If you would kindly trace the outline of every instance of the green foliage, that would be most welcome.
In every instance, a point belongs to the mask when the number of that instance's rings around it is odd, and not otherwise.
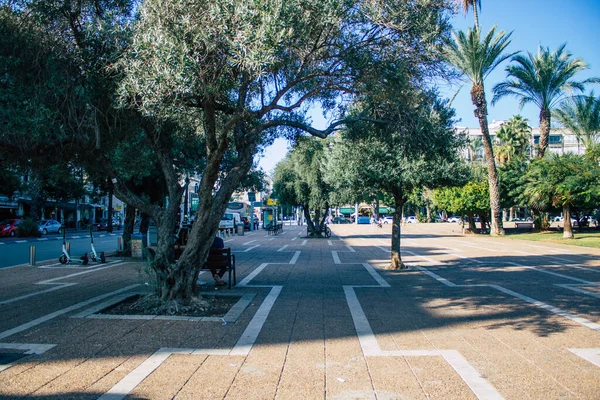
[[[0,194],[11,195],[16,191],[20,189],[20,181],[14,169],[9,167],[8,163],[6,164],[0,165]]]
[[[335,141],[327,167],[327,181],[333,186],[336,193],[353,192],[356,196],[367,191],[380,191],[390,194],[400,194],[405,198],[414,188],[431,187],[461,181],[467,174],[466,168],[458,158],[459,149],[463,142],[463,137],[456,135],[452,127],[453,110],[436,97],[435,93],[412,93],[405,98],[384,104],[378,108],[378,118],[371,121],[353,123],[343,132],[342,139]]]
[[[41,233],[39,232],[37,222],[30,218],[25,218],[17,227],[17,236],[22,237],[40,237]]]
[[[508,33],[501,31],[496,34],[497,27],[495,25],[486,35],[481,41],[480,30],[469,28],[466,33],[461,31],[453,32],[452,36],[453,40],[449,41],[445,47],[445,57],[448,62],[454,66],[470,80],[475,85],[482,85],[486,77],[501,63],[516,53],[504,53],[507,47],[510,43],[510,37],[512,33]]]
[[[487,182],[483,180],[472,180],[463,186],[457,187],[450,187],[438,189],[434,191],[434,202],[438,208],[457,215],[474,214],[487,215],[490,209],[489,196],[489,191]]]
[[[553,114],[560,123],[571,132],[577,136],[578,140],[582,142],[586,149],[594,150],[593,148],[600,145],[600,98],[596,98],[593,92],[588,96],[575,96],[562,103],[560,107],[554,110]]]
[[[492,101],[493,105],[501,98],[505,96],[513,96],[518,98],[520,108],[529,103],[533,103],[542,110],[550,110],[564,99],[565,94],[576,90],[582,91],[586,83],[598,81],[595,77],[581,81],[571,79],[579,72],[587,68],[585,62],[579,58],[572,59],[572,54],[565,50],[566,44],[562,44],[556,51],[551,52],[549,48],[538,47],[537,55],[528,52],[527,56],[523,55],[517,55],[510,60],[515,64],[508,65],[506,71],[509,79],[494,86],[494,96]]]
[[[567,153],[562,155],[552,154],[531,164],[530,168],[523,178],[523,193],[530,203],[544,203],[561,208],[566,205],[577,208],[594,209],[600,200],[600,167],[598,163],[583,156]]]
[[[325,150],[328,142],[315,138],[305,137],[299,139],[292,150],[285,159],[276,166],[273,182],[274,192],[273,196],[278,198],[283,204],[307,206],[312,209],[324,209],[328,203],[330,188],[323,178],[325,158]]]
[[[501,166],[512,161],[522,161],[529,158],[529,144],[531,140],[531,130],[526,119],[524,119],[518,114],[502,125],[496,133],[496,148],[495,152],[498,163]]]

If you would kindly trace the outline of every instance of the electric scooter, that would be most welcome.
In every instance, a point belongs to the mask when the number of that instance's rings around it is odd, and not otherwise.
[[[89,263],[89,259],[87,253],[83,253],[85,254],[79,259],[71,258],[66,248],[66,232],[63,228],[63,236],[62,253],[60,257],[59,256],[59,261],[61,264],[65,264],[75,262],[83,264],[81,265],[86,265]]]
[[[104,263],[106,262],[105,253],[101,251],[99,256],[95,250],[94,243],[92,229],[91,225],[89,229],[91,241],[91,248],[90,257],[92,261],[97,262]]]

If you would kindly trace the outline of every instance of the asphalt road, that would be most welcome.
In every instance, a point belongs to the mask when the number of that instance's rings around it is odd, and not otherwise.
[[[58,261],[62,247],[62,236],[55,234],[49,234],[41,238],[4,238],[0,239],[0,268],[29,263],[29,249],[33,244],[36,248],[36,261],[54,260]],[[66,239],[70,243],[72,256],[78,258],[86,252],[89,253],[91,249],[91,244],[89,234],[85,233],[68,233]],[[110,234],[104,232],[102,233],[94,233],[94,245],[97,252],[105,251],[113,251],[117,250],[118,244],[118,239],[122,233],[118,232]]]

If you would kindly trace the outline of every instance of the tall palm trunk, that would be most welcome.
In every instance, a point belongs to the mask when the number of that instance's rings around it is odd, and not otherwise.
[[[473,4],[474,22],[475,28],[478,30],[480,30],[478,14],[477,6],[477,2],[475,1]]]
[[[549,137],[551,122],[551,111],[546,108],[542,108],[540,112],[540,133],[539,144],[538,157],[543,158],[546,150],[548,146]]]
[[[491,227],[490,234],[493,236],[501,236],[505,234],[503,227],[501,206],[500,201],[499,182],[491,140],[488,127],[487,116],[487,104],[483,84],[474,84],[471,90],[471,99],[476,108],[474,114],[478,119],[482,133],[483,145],[487,164],[490,200],[491,212]]]
[[[563,234],[563,239],[573,239],[574,237],[571,224],[570,211],[570,205],[566,203],[563,207],[563,223],[564,227]]]

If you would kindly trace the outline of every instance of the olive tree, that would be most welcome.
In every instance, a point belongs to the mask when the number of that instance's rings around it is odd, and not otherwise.
[[[148,212],[157,222],[159,233],[157,257],[154,266],[161,298],[188,301],[192,296],[197,275],[207,254],[230,196],[251,167],[253,158],[259,149],[277,136],[293,137],[302,132],[317,137],[324,138],[348,122],[343,104],[366,87],[358,84],[365,75],[375,76],[382,65],[397,64],[409,58],[427,57],[441,32],[445,31],[447,3],[443,0],[379,1],[240,1],[166,1],[149,0],[141,4],[130,47],[116,71],[124,75],[120,89],[122,106],[140,113],[143,128],[149,133],[168,189],[170,205],[164,208],[149,206],[117,179],[115,190],[128,203]],[[168,258],[170,243],[167,237],[184,187],[181,170],[173,167],[174,150],[171,145],[179,129],[191,132],[204,153],[197,169],[202,178],[198,192],[199,207],[186,249],[177,263],[172,263]],[[317,103],[335,117],[325,129],[315,129],[305,115],[307,106]],[[224,170],[223,157],[229,151],[234,160]]]
[[[447,103],[437,98],[436,93],[412,91],[408,96],[386,104],[380,104],[376,112],[371,113],[373,119],[349,124],[342,134],[343,140],[336,142],[331,159],[329,181],[335,190],[350,186],[356,188],[373,188],[384,192],[393,198],[394,207],[391,248],[391,269],[404,269],[400,250],[402,210],[408,196],[413,190],[425,187],[432,188],[462,180],[466,172],[459,158],[459,148],[463,143],[463,139],[453,129],[453,121],[454,111],[448,107]],[[354,177],[350,179],[335,175],[335,171],[345,171],[345,177]]]
[[[308,232],[311,237],[321,236],[329,207],[330,187],[324,179],[326,160],[326,150],[328,141],[310,137],[306,137],[298,140],[291,152],[276,166],[273,181],[274,193],[282,203],[302,206],[304,216],[307,222]],[[314,220],[311,216],[310,209],[314,210]]]

